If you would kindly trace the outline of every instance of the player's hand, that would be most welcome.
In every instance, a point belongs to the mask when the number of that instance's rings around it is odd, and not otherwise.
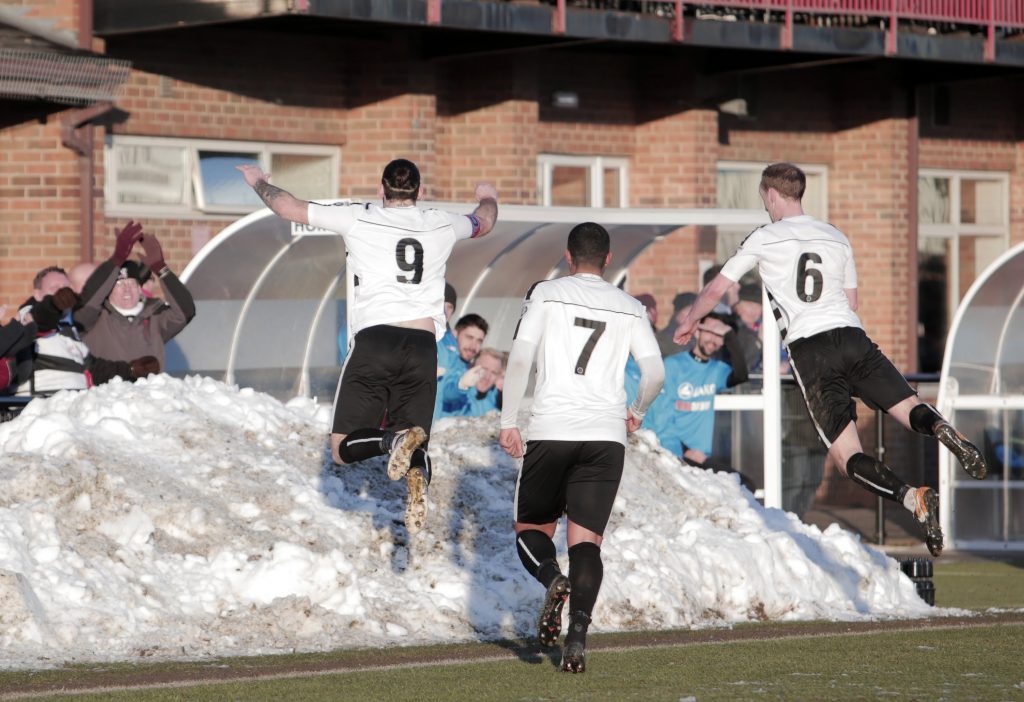
[[[723,321],[712,317],[708,317],[703,322],[698,325],[698,330],[709,332],[724,337],[728,332],[732,331],[732,327]]]
[[[635,417],[632,412],[631,409],[627,408],[626,428],[629,435],[639,429],[644,419]]]
[[[498,196],[496,189],[491,183],[485,182],[481,182],[476,185],[475,192],[475,198],[477,201],[481,201],[485,199],[492,199],[497,200]]]
[[[251,187],[255,187],[260,182],[269,182],[270,174],[264,172],[260,166],[253,164],[243,164],[236,167],[243,175],[247,184]]]
[[[514,458],[521,458],[524,454],[521,434],[517,428],[511,428],[509,429],[501,429],[499,437],[499,443],[503,450],[510,456]]]
[[[686,318],[677,328],[673,335],[673,341],[678,345],[683,345],[689,342],[696,327],[696,322]]]

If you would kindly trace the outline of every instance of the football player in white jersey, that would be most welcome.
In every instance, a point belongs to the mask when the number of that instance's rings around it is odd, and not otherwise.
[[[537,356],[537,376],[524,460],[517,483],[514,509],[517,550],[525,569],[547,588],[537,629],[541,646],[551,647],[560,635],[562,606],[569,599],[571,621],[560,668],[573,673],[585,671],[585,638],[603,575],[600,546],[621,478],[627,432],[635,432],[661,387],[665,375],[661,355],[643,304],[600,277],[611,256],[609,235],[600,225],[584,222],[571,230],[565,255],[571,275],[535,284],[527,294],[510,353],[504,385],[499,444],[511,457],[524,457],[523,441],[517,426],[518,410],[527,386],[532,362]],[[552,537],[561,514],[567,514],[568,578],[559,569]],[[628,407],[624,385],[625,365],[631,353],[642,373],[636,400]]]
[[[497,217],[497,194],[492,184],[478,184],[475,195],[480,205],[468,216],[415,206],[422,191],[418,167],[406,159],[397,159],[385,166],[378,192],[384,206],[369,203],[326,205],[301,200],[268,182],[269,175],[254,165],[239,166],[247,182],[270,209],[283,218],[337,232],[345,238],[348,265],[354,277],[354,295],[348,302],[351,312],[350,346],[335,397],[331,444],[333,461],[342,465],[390,453],[387,476],[394,481],[406,476],[409,494],[405,524],[411,533],[422,528],[426,514],[425,490],[430,478],[430,461],[425,449],[435,404],[437,357],[436,341],[445,333],[444,299],[446,262],[457,240],[484,236],[493,228]]]
[[[910,430],[935,437],[953,453],[970,476],[982,480],[988,470],[978,449],[948,423],[933,407],[921,401],[899,371],[866,335],[856,313],[858,302],[856,270],[850,243],[838,229],[803,213],[801,202],[806,182],[804,172],[790,163],[776,163],[764,169],[758,190],[772,223],[755,230],[747,237],[716,278],[707,284],[674,336],[676,343],[688,342],[698,319],[713,307],[725,290],[756,265],[768,293],[783,341],[789,350],[792,368],[817,431],[841,471],[870,492],[904,505],[924,525],[929,552],[938,557],[943,545],[937,493],[929,487],[909,487],[882,462],[864,453],[856,428],[855,396],[861,398],[870,408],[881,409]]]

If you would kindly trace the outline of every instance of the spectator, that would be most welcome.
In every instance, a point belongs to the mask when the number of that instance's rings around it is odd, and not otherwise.
[[[446,281],[444,296],[444,309],[446,324],[446,330],[441,339],[436,342],[437,350],[437,378],[438,386],[435,397],[435,403],[433,421],[441,417],[442,409],[442,394],[440,384],[449,367],[453,367],[459,357],[459,350],[458,341],[450,326],[450,320],[453,315],[457,305],[457,293],[453,286]]]
[[[663,358],[691,349],[693,344],[681,347],[673,342],[673,335],[678,325],[689,311],[690,307],[697,297],[697,293],[689,292],[683,292],[676,295],[673,300],[673,315],[668,325],[660,332],[655,335]]]
[[[156,373],[163,369],[165,356],[164,345],[184,328],[196,312],[191,294],[166,265],[158,239],[153,234],[143,234],[142,225],[130,222],[117,236],[114,252],[111,258],[99,265],[84,286],[82,307],[75,315],[85,330],[83,339],[95,355],[115,361],[129,361],[150,355],[156,359]],[[167,300],[143,297],[141,286],[145,279],[146,267],[158,278]],[[136,243],[142,243],[144,265],[128,259]]]
[[[445,411],[441,416],[481,416],[491,411],[501,409],[501,398],[506,358],[504,353],[492,348],[486,348],[480,351],[473,364],[455,384],[448,383],[443,386],[446,393],[444,400]]]
[[[95,263],[83,261],[72,267],[68,273],[68,278],[70,281],[70,287],[75,293],[80,295],[85,284],[88,279],[97,266]]]
[[[656,401],[650,414],[658,415],[653,421],[653,426],[663,447],[675,453],[688,464],[710,469],[736,472],[724,462],[711,460],[714,429],[714,400],[717,393],[747,381],[748,372],[741,362],[734,367],[712,357],[724,346],[729,348],[733,358],[743,359],[735,331],[716,313],[710,313],[701,320],[694,335],[696,343],[689,353],[675,355],[665,360],[665,380],[663,393]],[[741,475],[741,479],[752,490],[753,484]]]
[[[134,380],[154,371],[155,358],[149,357],[136,358],[129,361],[113,361],[92,355],[81,337],[81,329],[74,316],[74,309],[81,301],[69,285],[69,279],[59,267],[51,266],[40,271],[35,278],[33,295],[20,310],[21,319],[34,321],[35,343],[22,350],[17,359],[18,394],[25,395],[47,394],[61,390],[82,390],[96,384],[104,383],[115,377]]]
[[[442,399],[439,417],[452,416],[460,416],[458,404],[452,405],[443,398],[448,397],[455,397],[458,390],[457,386],[460,380],[479,354],[488,330],[488,323],[479,315],[470,313],[460,318],[455,327],[455,336],[457,347],[457,355],[449,359],[445,374],[440,378],[437,390]]]
[[[740,287],[737,300],[732,304],[732,310],[737,321],[737,337],[749,372],[761,372],[763,364],[763,356],[761,335],[762,315],[762,296],[760,284],[745,284]]]
[[[19,310],[18,316],[22,323],[37,321],[35,344],[22,351],[18,358],[18,394],[22,395],[50,393],[65,389],[80,390],[89,388],[89,381],[86,374],[89,350],[72,320],[70,310],[76,300],[67,275],[59,266],[50,266],[39,271],[34,278],[32,295]],[[54,304],[55,294],[62,304]]]
[[[34,323],[22,324],[18,319],[12,319],[6,325],[0,326],[0,395],[7,395],[13,391],[13,387],[16,383],[17,356],[24,351],[31,348],[34,340],[36,329]],[[0,305],[0,318],[6,313],[6,306]]]

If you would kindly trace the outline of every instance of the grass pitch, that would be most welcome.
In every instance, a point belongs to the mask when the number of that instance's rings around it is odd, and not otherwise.
[[[1024,699],[1024,667],[1021,662],[1024,633],[1024,563],[975,560],[935,564],[936,604],[974,610],[983,614],[967,619],[896,623],[896,631],[833,623],[748,624],[723,632],[636,632],[592,637],[587,674],[574,676],[557,672],[557,653],[540,655],[528,642],[491,643],[228,660],[215,662],[150,665],[83,666],[60,670],[0,674],[0,699],[160,700],[416,700],[660,700],[704,702],[718,700],[1003,700]],[[227,674],[246,679],[200,681]]]

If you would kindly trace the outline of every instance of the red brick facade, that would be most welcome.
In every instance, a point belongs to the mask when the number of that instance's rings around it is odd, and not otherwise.
[[[755,118],[744,121],[676,96],[685,91],[650,78],[665,67],[649,58],[596,49],[502,54],[484,59],[421,60],[410,47],[347,34],[342,42],[328,33],[300,34],[230,26],[122,37],[107,42],[110,55],[132,60],[134,69],[116,104],[129,118],[96,131],[95,167],[96,259],[108,256],[119,220],[104,215],[103,137],[106,133],[333,145],[341,148],[339,195],[374,196],[381,166],[392,157],[405,156],[420,163],[429,199],[467,201],[479,179],[495,181],[504,203],[538,204],[538,155],[547,153],[622,157],[629,162],[629,205],[639,207],[713,207],[716,202],[716,170],[719,160],[763,162],[786,160],[827,167],[829,219],[851,237],[858,257],[863,318],[872,336],[902,367],[911,367],[916,339],[916,233],[908,213],[916,183],[911,145],[916,121],[908,117],[909,93],[882,70],[834,67],[752,77],[757,96]],[[0,124],[0,302],[13,306],[28,296],[34,271],[54,263],[69,266],[80,260],[79,159],[61,144],[61,120],[69,114],[57,112],[35,119]],[[1011,243],[1024,240],[1024,158],[1020,144],[1014,83],[998,80],[956,83],[950,90],[950,126],[933,126],[927,99],[921,98],[918,167],[999,171],[1010,174]],[[630,269],[629,290],[655,293],[665,323],[676,291],[697,288],[700,262],[714,259],[713,240],[691,227],[669,236],[644,253]],[[160,236],[171,266],[180,271],[200,246],[236,217],[203,215],[192,219],[145,219],[146,227]],[[76,2],[31,0],[34,16],[57,19],[59,28],[74,29],[78,17]],[[550,104],[555,89],[577,92],[580,108],[560,111]]]

